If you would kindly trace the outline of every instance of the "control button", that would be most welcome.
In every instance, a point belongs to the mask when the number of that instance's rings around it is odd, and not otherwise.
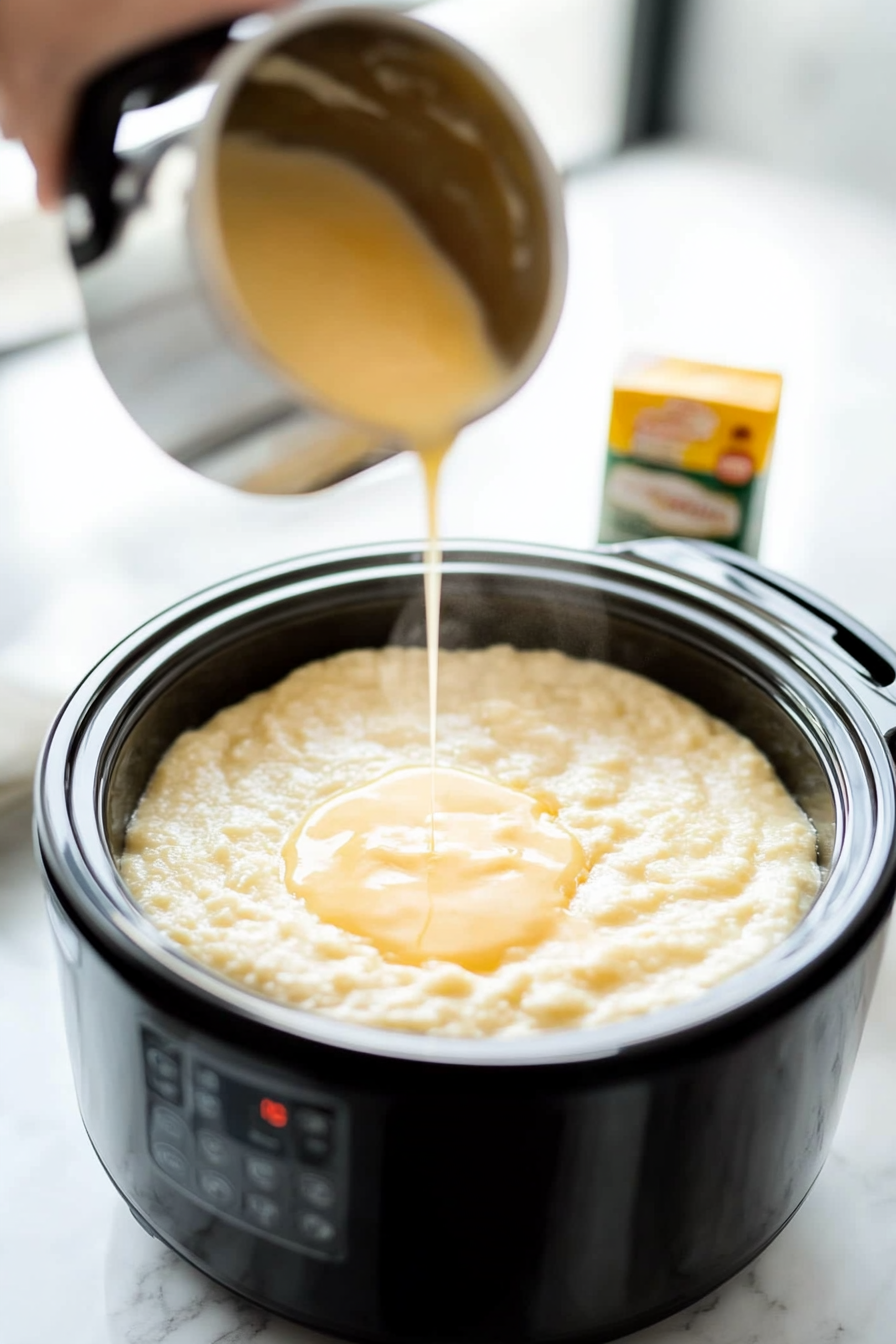
[[[165,1052],[156,1046],[149,1046],[146,1051],[146,1061],[149,1072],[156,1078],[164,1080],[180,1082],[180,1063],[178,1058]]]
[[[152,1108],[150,1125],[152,1137],[168,1141],[182,1148],[189,1148],[191,1137],[190,1130],[182,1116],[176,1111],[167,1106],[155,1104]]]
[[[302,1135],[312,1135],[320,1137],[329,1137],[331,1132],[333,1115],[328,1111],[311,1107],[299,1107],[296,1112],[296,1123]]]
[[[194,1080],[197,1088],[206,1092],[213,1093],[218,1093],[220,1090],[220,1079],[217,1073],[207,1066],[197,1065],[194,1071]]]
[[[246,1158],[245,1165],[247,1180],[259,1190],[269,1192],[277,1189],[281,1182],[281,1169],[279,1164],[270,1158],[260,1154],[251,1153]]]
[[[278,1101],[270,1097],[263,1097],[259,1104],[259,1115],[261,1120],[275,1129],[282,1129],[288,1125],[289,1119],[289,1109],[282,1101]]]
[[[299,1233],[303,1240],[321,1246],[333,1241],[336,1236],[336,1229],[332,1222],[316,1212],[306,1212],[301,1214],[298,1221]]]
[[[278,1133],[262,1131],[255,1126],[250,1126],[246,1138],[249,1144],[270,1154],[279,1155],[283,1153],[284,1149],[283,1140]]]
[[[302,1160],[316,1164],[326,1162],[330,1155],[330,1144],[329,1139],[312,1135],[302,1135],[300,1139],[300,1156]]]
[[[333,1135],[333,1117],[331,1112],[312,1107],[300,1107],[296,1113],[296,1122],[299,1134],[299,1146],[300,1158],[304,1161],[318,1164],[326,1162],[330,1158]]]
[[[180,1083],[168,1080],[157,1079],[150,1077],[149,1082],[152,1089],[163,1098],[175,1105],[180,1105],[182,1101],[182,1095]]]
[[[185,1183],[189,1174],[189,1162],[187,1156],[179,1149],[170,1143],[158,1140],[151,1143],[151,1155],[161,1170],[173,1179],[181,1183]]]
[[[200,1130],[197,1136],[197,1146],[200,1157],[213,1166],[225,1167],[230,1164],[232,1152],[231,1147],[227,1140],[219,1134],[206,1130]]]
[[[232,1183],[218,1171],[206,1169],[200,1169],[198,1176],[198,1184],[200,1192],[212,1203],[222,1209],[229,1209],[236,1203],[236,1192]]]
[[[279,1228],[281,1221],[281,1210],[279,1204],[267,1195],[251,1191],[245,1198],[245,1210],[248,1217],[260,1227],[269,1230]]]
[[[222,1109],[221,1097],[208,1091],[199,1090],[194,1093],[194,1105],[197,1113],[203,1120],[214,1121],[221,1119]]]
[[[152,1044],[146,1046],[145,1053],[146,1075],[148,1084],[157,1094],[176,1105],[180,1105],[182,1100],[181,1075],[181,1067],[179,1055],[164,1050],[156,1045]]]
[[[299,1184],[301,1198],[319,1210],[327,1210],[335,1204],[335,1189],[331,1181],[324,1177],[312,1172],[301,1173]]]

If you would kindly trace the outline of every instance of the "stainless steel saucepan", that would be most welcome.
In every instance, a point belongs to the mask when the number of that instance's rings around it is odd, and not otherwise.
[[[234,288],[220,239],[217,184],[218,151],[223,137],[241,133],[280,146],[311,147],[346,157],[394,191],[463,274],[479,299],[508,372],[486,411],[518,389],[541,359],[556,326],[565,289],[566,247],[560,181],[525,113],[492,71],[458,42],[419,20],[391,10],[300,8],[210,29],[133,58],[94,81],[83,97],[73,140],[66,206],[67,227],[96,358],[120,400],[154,441],[182,462],[216,479],[248,489],[287,494],[317,488],[403,447],[377,425],[346,425],[335,408],[318,404],[293,383],[249,330]]]

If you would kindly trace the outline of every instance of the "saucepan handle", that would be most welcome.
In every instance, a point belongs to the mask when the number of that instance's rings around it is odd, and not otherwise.
[[[139,53],[97,75],[83,90],[75,116],[67,168],[66,220],[72,257],[77,267],[85,265],[102,255],[114,239],[122,213],[121,204],[115,200],[115,181],[122,164],[115,150],[116,135],[123,115],[130,109],[156,106],[201,80],[209,65],[227,42],[231,24],[217,24],[160,47]]]

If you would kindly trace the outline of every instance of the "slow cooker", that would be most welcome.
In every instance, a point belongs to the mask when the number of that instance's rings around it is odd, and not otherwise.
[[[805,920],[771,955],[688,1004],[593,1030],[557,1031],[515,1039],[451,1040],[353,1026],[269,1002],[197,965],[146,921],[116,870],[128,820],[159,758],[177,735],[306,661],[353,647],[422,641],[422,557],[415,549],[376,548],[293,561],[224,583],[174,607],[126,639],[91,672],[61,712],[44,748],[36,790],[36,838],[60,960],[69,1043],[83,1123],[110,1178],[147,1229],[227,1288],[306,1325],[358,1339],[444,1343],[605,1340],[647,1324],[698,1299],[752,1260],[796,1212],[822,1167],[847,1087],[880,957],[896,872],[896,796],[888,738],[896,729],[896,660],[876,638],[837,610],[729,550],[666,540],[584,554],[536,548],[448,547],[444,567],[444,643],[469,648],[503,641],[605,660],[652,677],[731,723],[760,746],[815,825],[824,886]]]

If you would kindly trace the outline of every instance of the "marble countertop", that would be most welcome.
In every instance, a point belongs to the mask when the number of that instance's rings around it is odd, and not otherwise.
[[[634,156],[570,187],[571,290],[559,335],[542,369],[514,403],[464,436],[447,467],[443,515],[445,532],[587,546],[594,540],[612,371],[624,354],[637,348],[783,370],[786,389],[763,547],[763,559],[838,601],[896,644],[893,412],[893,370],[896,366],[896,220],[879,209],[683,150]],[[144,615],[199,584],[302,548],[421,534],[422,509],[414,466],[402,458],[315,501],[246,501],[206,487],[135,442],[76,342],[0,370],[0,572],[15,552],[18,582],[1,584],[0,686],[21,699],[35,687],[49,703],[105,646]],[[240,1302],[177,1259],[137,1227],[101,1170],[80,1125],[69,1071],[49,934],[31,854],[27,803],[0,813],[0,1339],[9,1344],[299,1344],[309,1334]],[[643,1344],[891,1344],[896,1332],[896,951],[890,949],[883,970],[832,1155],[804,1206],[775,1243],[748,1269],[696,1308],[635,1337]]]

